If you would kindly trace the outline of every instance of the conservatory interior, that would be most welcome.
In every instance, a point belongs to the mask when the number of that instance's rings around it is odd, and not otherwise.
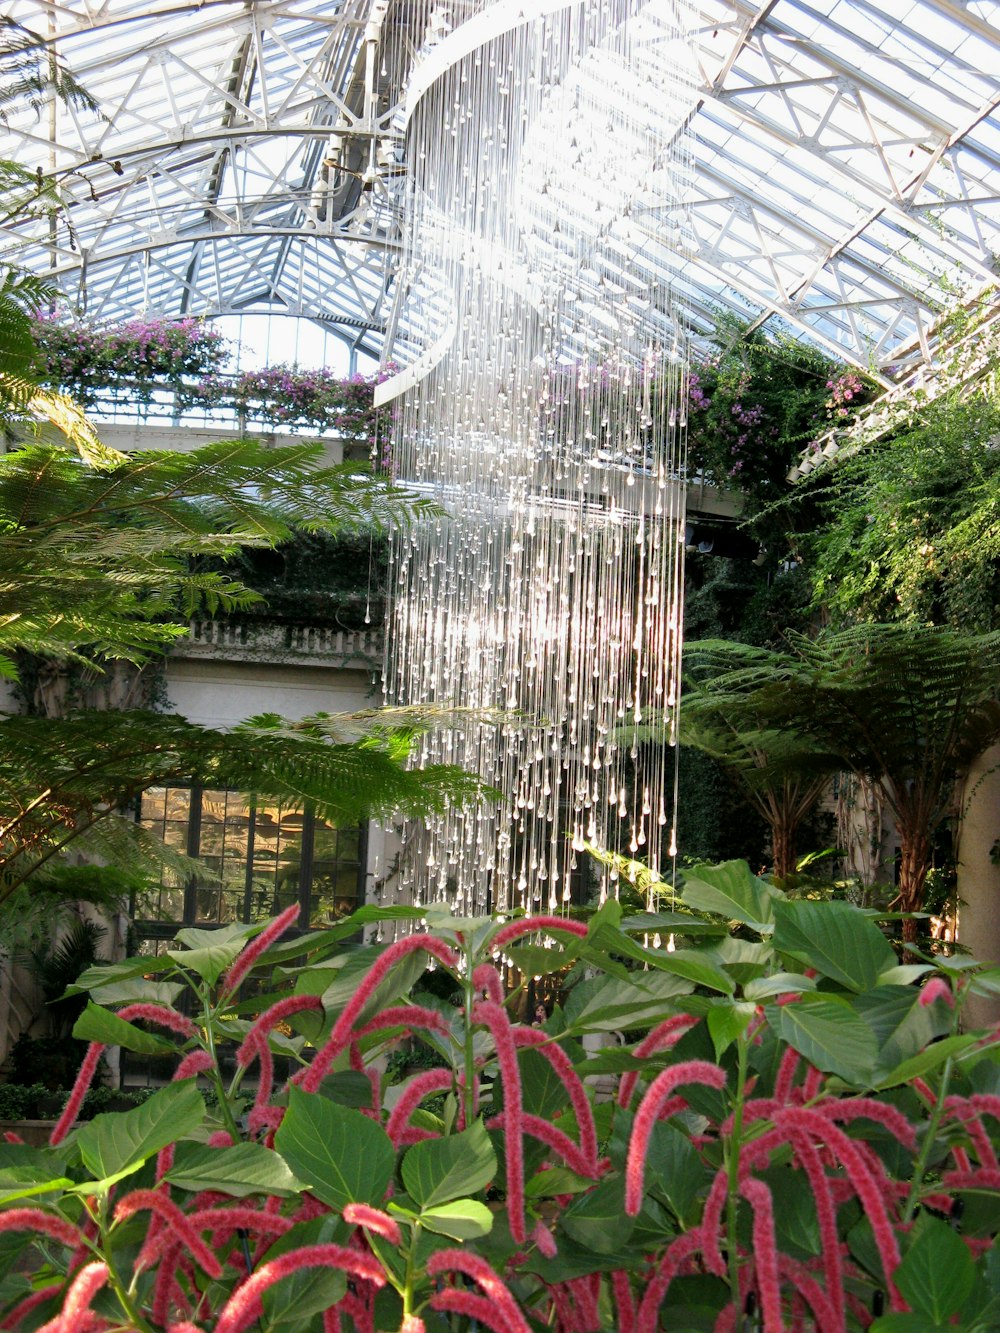
[[[775,1333],[1000,1329],[1000,72],[1000,4],[989,0],[88,0],[9,0],[0,22],[0,570],[0,1327],[20,1333]]]

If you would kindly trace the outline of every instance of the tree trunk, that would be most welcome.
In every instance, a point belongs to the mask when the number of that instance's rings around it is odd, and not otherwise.
[[[797,823],[785,815],[781,815],[771,821],[771,828],[773,863],[773,872],[776,879],[783,879],[796,871],[796,842]]]
[[[924,899],[924,889],[931,858],[931,843],[924,829],[913,831],[899,827],[900,847],[900,862],[897,903],[900,911],[913,912],[921,910]],[[918,921],[905,919],[902,924],[902,939],[907,942],[916,942],[918,935]]]

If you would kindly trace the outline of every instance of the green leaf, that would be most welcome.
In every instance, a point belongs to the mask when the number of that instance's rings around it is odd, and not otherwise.
[[[118,963],[96,965],[86,969],[66,991],[67,995],[80,993],[131,980],[141,980],[150,973],[172,969],[174,965],[171,959],[163,955],[156,956],[126,959]]]
[[[315,1094],[309,1094],[294,1086],[289,1090],[289,1105],[275,1139],[275,1145],[296,1176],[324,1202],[339,1210],[350,1201],[380,1205],[393,1174],[396,1150],[382,1128],[360,1112],[337,1104]]]
[[[805,994],[798,1000],[783,1006],[769,1005],[766,1012],[767,1020],[773,1031],[819,1069],[836,1074],[854,1086],[868,1086],[877,1058],[877,1044],[872,1030],[847,1002],[837,997],[818,994]]]
[[[975,974],[971,980],[970,987],[972,993],[980,995],[1000,995],[1000,968],[986,968]]]
[[[143,1031],[109,1011],[90,1001],[74,1025],[73,1037],[90,1042],[100,1042],[107,1046],[119,1046],[138,1053],[147,1054],[177,1053],[179,1049],[178,1043],[157,1035]]]
[[[707,1023],[715,1050],[716,1060],[720,1059],[725,1050],[746,1031],[756,1011],[756,1004],[748,1001],[719,1001],[708,1012]]]
[[[942,1326],[947,1325],[951,1315],[957,1312],[972,1291],[976,1276],[975,1264],[967,1246],[947,1223],[927,1215],[922,1220],[918,1235],[893,1275],[893,1279],[904,1298],[915,1312]]]
[[[930,964],[905,964],[889,967],[878,976],[877,981],[878,986],[895,985],[908,985],[934,969]]]
[[[338,1104],[358,1109],[370,1108],[372,1104],[372,1083],[362,1071],[346,1070],[325,1076],[319,1085],[318,1094]]]
[[[421,1225],[428,1230],[459,1240],[475,1239],[486,1235],[492,1230],[494,1215],[486,1205],[476,1200],[463,1198],[438,1205],[422,1211],[420,1215]]]
[[[578,952],[574,949],[552,948],[545,948],[539,945],[523,944],[510,947],[504,951],[511,963],[527,977],[548,975],[568,967],[575,961]]]
[[[305,970],[296,984],[296,993],[320,994],[326,1018],[325,1025],[312,1014],[299,1014],[294,1017],[294,1025],[315,1043],[319,1034],[307,1028],[305,1020],[312,1020],[320,1030],[329,1031],[338,1014],[353,997],[360,981],[369,971],[381,952],[381,945],[352,952],[345,964],[338,969],[318,968]],[[355,1021],[361,1026],[381,1011],[407,994],[426,969],[428,957],[422,950],[416,950],[397,961],[374,990]]]
[[[185,989],[184,983],[151,980],[145,977],[133,977],[128,979],[113,981],[103,985],[93,985],[88,988],[67,987],[67,995],[87,989],[95,1003],[106,1006],[138,1002],[153,1003],[171,1008]]]
[[[723,936],[727,933],[724,925],[704,921],[697,917],[677,912],[663,913],[651,913],[645,912],[623,918],[620,924],[620,930],[631,933],[641,932],[651,935],[659,934],[663,936],[672,934],[686,936]]]
[[[401,1168],[403,1183],[407,1191],[422,1208],[427,1208],[462,1197],[484,1188],[496,1175],[498,1167],[495,1152],[481,1121],[477,1121],[466,1131],[444,1138],[424,1141],[411,1147],[404,1157]]]
[[[948,1032],[951,1016],[944,1005],[924,1006],[919,1003],[920,992],[912,985],[881,985],[857,998],[853,1006],[873,1030],[879,1047],[879,1055],[874,1076],[876,1082],[903,1062],[929,1049],[934,1041]]]
[[[766,998],[781,994],[811,992],[816,990],[816,980],[798,973],[778,972],[769,976],[756,978],[748,982],[744,987],[744,995],[746,999],[758,1002]]]
[[[133,1111],[100,1114],[79,1129],[77,1142],[87,1169],[102,1187],[136,1170],[163,1148],[195,1131],[205,1119],[205,1106],[193,1079],[170,1084]],[[84,1192],[90,1192],[90,1186],[79,1187]]]
[[[525,1183],[525,1197],[530,1198],[550,1198],[556,1195],[581,1193],[593,1187],[593,1180],[577,1175],[565,1167],[556,1167],[537,1172]]]
[[[249,939],[264,929],[265,923],[250,925],[234,924],[211,930],[189,928],[178,932],[176,939],[187,946],[185,950],[167,950],[166,955],[176,963],[194,972],[209,984],[214,986],[242,951]]]
[[[65,1175],[67,1164],[65,1156],[57,1150],[32,1147],[27,1145],[0,1143],[0,1203],[9,1203],[17,1199],[71,1189],[74,1182]]]
[[[254,1194],[271,1194],[286,1198],[300,1193],[305,1187],[294,1175],[279,1153],[254,1143],[239,1143],[230,1147],[218,1148],[183,1142],[177,1146],[174,1165],[165,1178],[177,1188],[193,1192],[211,1190],[237,1197],[244,1197]]]
[[[932,1044],[925,1050],[901,1063],[888,1073],[880,1077],[875,1085],[878,1091],[909,1082],[915,1078],[922,1078],[944,1063],[951,1056],[956,1055],[974,1045],[981,1039],[979,1035],[973,1033],[945,1038]]]
[[[858,992],[870,991],[878,984],[880,974],[897,964],[894,950],[877,926],[847,902],[784,901],[776,906],[774,944],[776,951],[792,956],[848,989]]]
[[[290,1333],[298,1333],[308,1326],[309,1319],[328,1309],[342,1299],[346,1291],[346,1275],[341,1271],[324,1266],[302,1269],[266,1288],[262,1294],[262,1304],[268,1328],[287,1328]],[[309,1245],[337,1242],[344,1243],[346,1227],[339,1217],[329,1215],[294,1226],[268,1248],[267,1257],[269,1261]]]
[[[418,920],[424,917],[424,909],[406,906],[384,907],[366,905],[327,929],[311,932],[293,939],[284,939],[271,945],[263,957],[272,965],[290,959],[299,959],[317,954],[321,955],[334,945],[360,932],[364,925],[378,922],[396,920]]]
[[[701,1190],[705,1188],[708,1176],[706,1168],[685,1134],[666,1121],[656,1122],[650,1136],[645,1172],[646,1192],[662,1199],[681,1222],[687,1219]]]
[[[609,1254],[626,1245],[635,1225],[635,1219],[626,1216],[624,1209],[624,1177],[617,1173],[604,1179],[587,1194],[577,1199],[561,1214],[560,1226],[573,1240],[599,1254]]]
[[[720,967],[716,959],[695,950],[684,949],[671,951],[666,950],[658,951],[655,966],[709,989],[731,995],[735,989],[735,983],[732,977]]]
[[[570,1100],[567,1089],[550,1062],[539,1051],[529,1048],[518,1051],[518,1063],[521,1074],[523,1110],[529,1113],[550,1121],[556,1112],[566,1107]]]
[[[685,881],[681,896],[683,902],[695,910],[715,913],[747,924],[760,933],[768,933],[773,917],[774,904],[783,900],[783,894],[773,886],[753,875],[745,861],[734,860],[714,866],[700,865],[685,873]]]
[[[632,1028],[649,1027],[674,1012],[669,1003],[672,998],[691,992],[691,983],[676,975],[661,972],[643,974],[640,981],[634,973],[625,978],[599,977],[578,983],[571,991],[564,1009],[568,1032],[614,1031],[626,1025]]]

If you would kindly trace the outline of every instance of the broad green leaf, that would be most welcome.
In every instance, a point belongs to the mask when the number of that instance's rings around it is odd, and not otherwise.
[[[706,954],[702,954],[695,950],[657,951],[658,957],[655,966],[711,990],[730,995],[736,990],[734,980],[719,964],[716,959]]]
[[[772,885],[753,875],[745,861],[733,860],[714,866],[700,865],[685,873],[685,881],[681,896],[683,902],[693,909],[717,914],[746,923],[760,933],[768,933],[773,917],[774,904],[783,900],[784,895]]]
[[[346,1291],[346,1276],[342,1271],[324,1266],[302,1269],[266,1289],[262,1294],[262,1303],[268,1329],[283,1329],[296,1333],[308,1326],[308,1321],[342,1299]],[[268,1247],[267,1257],[269,1261],[289,1252],[314,1244],[343,1243],[347,1232],[346,1224],[338,1216],[329,1215],[296,1225]]]
[[[178,1042],[140,1029],[90,1001],[74,1025],[73,1037],[90,1042],[99,1042],[107,1046],[120,1046],[132,1051],[144,1054],[164,1054],[177,1053],[179,1049]]]
[[[784,1005],[768,1005],[766,1011],[767,1021],[774,1032],[820,1070],[836,1074],[854,1086],[865,1086],[870,1082],[877,1058],[877,1044],[872,1030],[847,1002],[836,997],[819,994],[804,994],[797,1001]]]
[[[194,1132],[204,1121],[205,1106],[193,1079],[169,1084],[140,1106],[131,1111],[100,1114],[79,1129],[76,1139],[86,1167],[97,1182],[108,1182],[134,1171],[166,1146]],[[86,1192],[88,1186],[79,1187]]]
[[[31,1147],[27,1145],[0,1143],[0,1203],[10,1203],[17,1199],[31,1197],[39,1194],[58,1192],[72,1188],[74,1182],[65,1175],[67,1163],[64,1155],[53,1149]]]
[[[325,1076],[318,1088],[319,1095],[342,1105],[358,1109],[372,1107],[372,1083],[362,1071],[346,1070]]]
[[[900,1064],[928,1049],[935,1040],[949,1032],[950,1016],[945,1006],[924,1006],[919,1003],[920,992],[912,985],[881,985],[854,1000],[854,1007],[873,1030],[879,1049],[875,1080],[892,1071]]]
[[[802,1188],[801,1173],[789,1165],[769,1168],[761,1172],[761,1178],[772,1193],[774,1224],[779,1251],[800,1260],[805,1260],[822,1252],[818,1218],[812,1191]]]
[[[586,1243],[579,1243],[564,1233],[557,1237],[558,1253],[549,1260],[536,1251],[530,1253],[525,1265],[528,1271],[538,1274],[548,1283],[564,1282],[578,1277],[597,1272],[609,1272],[619,1269],[626,1269],[635,1262],[635,1255],[625,1242],[619,1249],[609,1252],[598,1252]]]
[[[199,928],[185,928],[179,931],[175,937],[175,941],[184,945],[186,949],[192,951],[222,946],[231,947],[235,946],[238,952],[249,940],[262,932],[268,924],[266,921],[253,923],[234,923],[209,929]]]
[[[651,1067],[650,1060],[657,1057],[636,1057],[628,1050],[617,1047],[608,1047],[576,1063],[574,1067],[581,1078],[591,1074],[608,1073],[618,1073],[630,1071],[648,1071]]]
[[[424,909],[409,906],[381,907],[366,905],[331,927],[322,930],[309,932],[292,939],[285,939],[272,944],[263,956],[267,963],[275,965],[287,960],[320,955],[342,941],[358,933],[365,925],[377,922],[396,920],[418,920],[424,918]]]
[[[904,1061],[889,1072],[879,1078],[875,1086],[879,1091],[908,1082],[915,1078],[923,1078],[944,1063],[949,1057],[957,1055],[975,1045],[980,1039],[979,1034],[968,1034],[945,1038],[930,1045],[927,1049]]]
[[[707,1019],[708,1029],[714,1045],[716,1060],[720,1059],[725,1050],[746,1031],[756,1012],[756,1005],[749,1001],[720,1001],[709,1010]]]
[[[151,980],[145,977],[135,977],[89,988],[91,997],[98,1005],[107,1006],[137,1002],[153,1003],[169,1007],[173,1006],[185,989],[183,983]]]
[[[608,965],[614,956],[621,956],[655,969],[672,973],[690,980],[695,984],[726,993],[732,993],[734,986],[732,977],[720,967],[718,959],[711,952],[685,949],[679,950],[647,947],[626,935],[619,928],[606,925],[600,929],[592,931],[587,941],[577,950],[585,961],[594,962],[605,971],[614,973],[614,969]]]
[[[623,918],[620,925],[620,930],[631,933],[642,932],[652,936],[658,934],[662,937],[671,935],[690,936],[725,936],[727,928],[723,925],[704,921],[698,917],[678,912],[642,913]]]
[[[687,1219],[700,1193],[708,1184],[708,1172],[686,1135],[666,1121],[659,1121],[653,1126],[646,1158],[645,1175],[646,1192],[662,1199],[681,1222]]]
[[[869,991],[877,985],[880,974],[897,964],[894,950],[877,926],[847,902],[784,901],[776,906],[774,944],[776,951],[794,957],[841,985],[856,992]]]
[[[297,1056],[305,1044],[305,1037],[290,1037],[276,1028],[267,1033],[269,1049],[275,1054]],[[237,1044],[251,1031],[252,1023],[241,1018],[231,1018],[227,1016],[221,1029],[215,1028],[217,1034]]]
[[[970,983],[972,993],[983,995],[995,995],[1000,994],[1000,968],[987,968],[975,974]]]
[[[411,1147],[403,1158],[401,1171],[404,1186],[413,1199],[424,1209],[468,1195],[484,1188],[496,1175],[498,1167],[495,1152],[481,1121],[477,1121],[466,1131],[444,1138],[424,1141]]]
[[[86,969],[66,991],[66,995],[78,994],[96,988],[145,976],[160,971],[171,970],[174,966],[173,961],[164,955],[152,957],[130,958],[117,963],[107,964],[98,964]]]
[[[565,1233],[579,1244],[588,1247],[598,1254],[612,1253],[626,1245],[635,1225],[635,1219],[628,1217],[624,1210],[624,1177],[617,1173],[604,1179],[587,1194],[575,1199],[561,1215],[560,1224]]]
[[[556,1195],[581,1193],[593,1187],[593,1180],[577,1175],[565,1167],[556,1167],[537,1172],[525,1183],[525,1197],[530,1198],[550,1198]]]
[[[577,952],[571,948],[545,948],[539,945],[525,944],[517,944],[505,950],[505,957],[527,977],[548,975],[568,967],[576,960]]]
[[[518,1051],[518,1063],[521,1074],[523,1107],[526,1112],[550,1121],[556,1113],[569,1105],[570,1099],[566,1087],[550,1062],[539,1051],[528,1048]]]
[[[877,977],[877,986],[898,985],[909,985],[927,973],[934,970],[930,964],[905,964],[889,967]]]
[[[934,959],[936,966],[942,970],[955,973],[959,973],[981,967],[980,961],[968,955],[959,954],[955,955],[936,955]]]
[[[350,1201],[380,1205],[393,1174],[396,1155],[392,1143],[382,1128],[360,1112],[337,1104],[315,1094],[308,1094],[293,1085],[289,1094],[289,1105],[275,1139],[275,1145],[294,1173],[322,1201],[339,1210]]]
[[[254,1143],[239,1143],[230,1147],[216,1148],[190,1143],[178,1144],[173,1166],[165,1178],[177,1188],[193,1192],[211,1190],[237,1197],[244,1197],[254,1194],[270,1194],[285,1197],[296,1195],[306,1188],[296,1178],[279,1153]]]
[[[948,1224],[930,1216],[924,1216],[912,1245],[893,1274],[893,1279],[904,1298],[917,1314],[923,1315],[940,1326],[946,1326],[972,1291],[976,1277],[975,1264],[967,1246]]]
[[[816,990],[816,980],[802,974],[781,972],[752,980],[744,986],[744,995],[747,1000],[759,1001],[779,994],[810,992]]]
[[[356,951],[343,967],[324,978],[327,969],[316,969],[314,974],[308,971],[303,973],[302,984],[296,984],[296,993],[317,993],[312,984],[312,976],[316,975],[328,984],[320,992],[324,1010],[327,1016],[324,1030],[329,1030],[339,1013],[354,996],[361,979],[366,976],[381,953],[381,946]],[[357,1018],[357,1026],[361,1026],[381,1011],[407,994],[427,968],[428,956],[420,949],[398,960],[374,990]],[[313,1036],[300,1021],[313,1015],[295,1015],[294,1025],[312,1040]]]
[[[691,992],[692,984],[679,976],[663,972],[641,974],[630,973],[626,978],[600,977],[578,983],[571,991],[564,1010],[568,1031],[614,1031],[624,1026],[636,1029],[650,1027],[674,1011],[668,1001]]]
[[[209,984],[214,986],[235,960],[251,937],[264,929],[263,925],[229,925],[213,930],[189,929],[181,930],[175,938],[188,946],[182,950],[167,950],[165,954],[176,963],[194,972]]]
[[[492,1230],[494,1215],[486,1205],[476,1200],[463,1198],[422,1210],[420,1217],[421,1225],[428,1230],[459,1240],[475,1239],[486,1235]]]

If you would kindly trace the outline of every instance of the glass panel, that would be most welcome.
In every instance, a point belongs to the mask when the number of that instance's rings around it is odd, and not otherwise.
[[[159,838],[169,847],[183,853],[187,852],[191,804],[191,790],[186,788],[151,788],[142,795],[139,819],[140,825]],[[177,873],[164,868],[159,885],[150,885],[136,895],[133,910],[136,919],[182,922],[184,909],[184,890],[181,878]]]
[[[361,829],[357,826],[341,830],[322,820],[317,820],[315,828],[313,870],[309,924],[313,927],[327,926],[356,910],[359,905],[359,893]]]
[[[199,848],[199,856],[211,874],[198,887],[195,896],[197,921],[206,924],[225,924],[242,919],[245,891],[245,878],[249,844],[251,804],[246,794],[222,789],[207,789],[202,792],[202,809]]]

